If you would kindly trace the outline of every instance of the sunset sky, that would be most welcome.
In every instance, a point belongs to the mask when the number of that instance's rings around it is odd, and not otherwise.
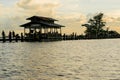
[[[63,28],[63,33],[65,33],[69,34],[73,32],[78,32],[76,33],[81,34],[84,32],[85,28],[80,26],[82,25],[80,24],[86,23],[88,19],[100,12],[104,13],[105,14],[104,19],[107,23],[106,27],[109,27],[110,29],[118,31],[120,34],[120,0],[0,0],[0,27],[1,31],[4,30],[8,30],[6,31],[13,30],[20,32],[23,31],[23,28],[21,28],[18,26],[27,22],[25,19],[34,15],[50,17],[54,18],[59,20],[60,21],[56,23],[58,23],[66,26],[67,27]]]

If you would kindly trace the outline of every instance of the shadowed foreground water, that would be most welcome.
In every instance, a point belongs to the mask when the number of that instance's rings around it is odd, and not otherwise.
[[[38,43],[40,42],[26,43],[27,42],[20,43],[22,42],[16,43],[0,43],[0,80],[120,80],[120,39],[115,39],[117,40],[112,39],[114,40],[88,40],[74,41],[70,41],[50,42],[44,42]]]

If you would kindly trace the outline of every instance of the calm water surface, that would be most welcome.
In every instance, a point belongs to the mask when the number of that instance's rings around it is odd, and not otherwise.
[[[26,42],[20,43],[22,42],[16,43],[0,43],[0,80],[120,80],[120,39],[115,39],[117,40],[112,39],[114,40],[90,40],[72,41],[68,41],[48,42],[40,42],[42,43],[37,42],[29,43],[30,42]]]

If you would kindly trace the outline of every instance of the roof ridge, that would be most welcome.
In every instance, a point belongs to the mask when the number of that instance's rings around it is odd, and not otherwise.
[[[34,15],[34,16],[27,18],[27,20],[30,20],[34,17],[38,18],[51,20],[54,21],[59,21],[53,18],[48,17],[38,16]]]

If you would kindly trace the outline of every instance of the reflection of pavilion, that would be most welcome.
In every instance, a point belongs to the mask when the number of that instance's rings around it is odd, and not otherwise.
[[[61,27],[65,27],[64,26],[54,23],[55,21],[59,21],[52,18],[44,17],[35,16],[31,16],[33,17],[27,18],[27,20],[31,20],[31,22],[21,25],[21,27],[24,27],[24,35],[26,39],[39,40],[46,39],[50,40],[48,39],[55,40],[60,40],[62,38],[61,35],[62,34]],[[28,31],[30,32],[26,32],[26,29],[30,30]]]

